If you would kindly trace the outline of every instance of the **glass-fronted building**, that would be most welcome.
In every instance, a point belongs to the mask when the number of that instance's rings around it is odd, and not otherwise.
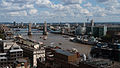
[[[107,31],[107,26],[96,26],[92,27],[87,27],[86,30],[86,34],[91,34],[96,37],[101,37],[106,35]],[[92,30],[93,28],[93,32]]]

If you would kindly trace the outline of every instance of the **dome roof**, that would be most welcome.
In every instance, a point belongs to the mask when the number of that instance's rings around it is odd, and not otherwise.
[[[75,31],[77,34],[85,34],[86,30],[86,27],[84,27],[78,26]]]

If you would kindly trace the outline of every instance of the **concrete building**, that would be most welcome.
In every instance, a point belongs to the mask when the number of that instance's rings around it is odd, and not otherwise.
[[[0,43],[1,47],[0,48],[1,48],[1,52],[4,52],[5,53],[9,51],[9,50],[15,43],[10,40],[1,40]]]
[[[57,46],[55,47],[51,47],[49,46],[45,48],[46,50],[46,60],[41,62],[41,59],[38,59],[37,62],[38,62],[37,64],[37,68],[120,68],[120,65],[117,63],[116,62],[112,63],[113,62],[107,59],[101,59],[91,58],[87,56],[86,55],[86,60],[83,59],[85,59],[85,55],[79,54],[81,53],[76,52],[73,50],[64,50]],[[56,57],[55,55],[56,53]]]
[[[79,61],[77,57],[78,57],[77,54],[69,52],[69,51],[64,50],[60,49],[56,49],[54,53],[54,62],[56,65],[55,64],[56,67],[67,68],[78,68],[80,66],[73,63],[78,61],[76,60],[78,60],[79,63]]]
[[[37,60],[38,58],[42,58],[42,61],[46,60],[45,59],[45,50],[43,46],[43,45],[40,44],[40,43],[27,39],[20,38],[16,38],[17,45],[18,43],[24,51],[23,52],[23,56],[25,57],[29,57],[30,61],[31,68],[32,67],[37,67]]]
[[[28,59],[18,59],[15,61],[14,62],[13,68],[30,68],[29,64],[27,60]]]
[[[111,35],[115,35],[116,33],[120,32],[120,27],[118,26],[109,26],[107,30],[107,34]]]
[[[6,67],[13,67],[14,60],[15,61],[18,59],[23,58],[23,51],[20,46],[13,42],[8,40],[1,40],[0,43],[0,53],[1,51],[0,56],[0,68],[3,67],[1,68]]]
[[[110,68],[108,67],[114,68],[112,67],[110,66],[114,66],[111,64],[111,61],[104,60],[90,59],[85,59],[85,56],[83,59],[78,52],[74,53],[76,52],[69,50],[71,51],[67,50],[64,50],[58,47],[47,47],[46,53],[47,51],[46,55],[47,53],[46,58],[46,60],[42,62],[41,63],[41,59],[38,59],[37,68],[102,68],[100,67]]]
[[[77,60],[77,54],[71,53],[68,51],[60,49],[56,49],[54,55],[55,60],[57,61],[58,60],[62,60],[68,62],[73,62]]]
[[[68,52],[70,51],[63,50],[58,47],[53,48],[49,47],[46,49],[46,57],[45,61],[41,62],[41,59],[38,59],[38,64],[37,68],[78,68],[79,66],[80,65],[72,64],[72,62],[76,62],[78,60],[79,61],[77,58],[77,54],[73,53]]]
[[[91,52],[90,53],[92,57],[98,58],[102,58],[109,59],[113,61],[119,61],[120,63],[120,44],[119,43],[115,43],[113,44],[108,44],[107,46],[104,44],[99,44],[99,46],[96,46],[92,47]]]

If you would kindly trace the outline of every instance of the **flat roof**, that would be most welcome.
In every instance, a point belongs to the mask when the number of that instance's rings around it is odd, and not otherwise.
[[[12,52],[23,51],[22,49],[17,49],[13,50],[10,50],[10,52]]]
[[[27,60],[25,59],[18,59],[15,61],[22,62],[27,62]]]
[[[0,59],[7,59],[7,57],[0,57]]]
[[[2,42],[14,42],[11,40],[0,40]]]
[[[0,53],[0,55],[6,55],[8,53]]]
[[[54,50],[58,53],[69,56],[73,55],[73,53],[71,53],[68,51],[60,49],[58,49]]]

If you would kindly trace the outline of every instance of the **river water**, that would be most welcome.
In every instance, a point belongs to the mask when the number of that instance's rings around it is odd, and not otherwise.
[[[54,46],[58,46],[64,49],[70,49],[75,48],[82,54],[89,54],[91,47],[90,45],[80,44],[81,43],[76,43],[69,41],[69,38],[65,38],[61,35],[57,34],[48,33],[47,38],[47,40],[42,40],[44,39],[39,37],[43,36],[42,33],[43,31],[38,30],[36,29],[32,29],[32,36],[28,36],[27,33],[28,29],[20,29],[20,31],[17,31],[16,34],[21,34],[22,37],[25,38],[33,40],[39,42],[43,42],[46,46],[50,46],[52,44]],[[60,42],[61,44],[62,45],[59,44]]]

